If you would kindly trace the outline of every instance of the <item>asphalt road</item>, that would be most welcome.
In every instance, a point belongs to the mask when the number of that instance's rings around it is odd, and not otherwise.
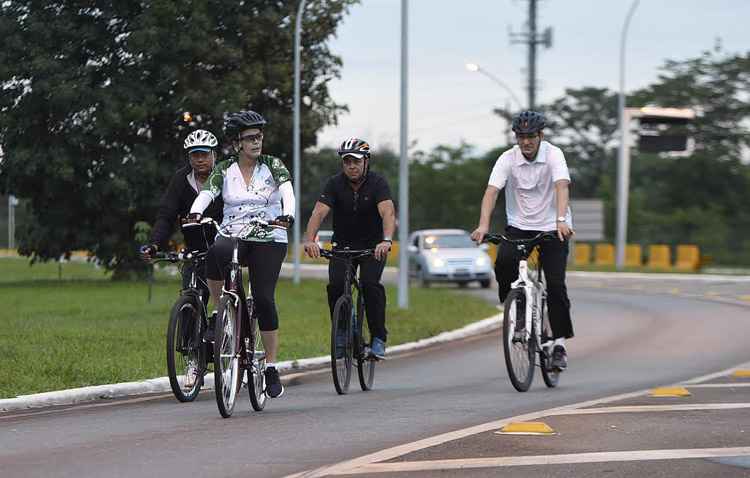
[[[546,389],[538,377],[528,394],[516,393],[507,378],[497,333],[384,362],[377,371],[375,391],[364,393],[355,390],[345,397],[336,395],[328,373],[310,374],[296,379],[282,398],[272,401],[262,413],[252,413],[246,400],[239,404],[232,419],[220,419],[212,393],[204,393],[196,403],[180,404],[170,397],[149,397],[73,407],[0,415],[0,477],[34,476],[87,477],[151,476],[168,477],[179,475],[229,477],[282,476],[344,461],[391,447],[499,419],[676,382],[750,361],[750,348],[744,338],[750,328],[750,306],[747,283],[732,282],[713,289],[699,282],[658,280],[642,285],[641,281],[570,278],[576,338],[569,342],[570,369],[563,374],[558,389]],[[492,299],[494,291],[473,291]],[[434,476],[424,471],[413,476]]]

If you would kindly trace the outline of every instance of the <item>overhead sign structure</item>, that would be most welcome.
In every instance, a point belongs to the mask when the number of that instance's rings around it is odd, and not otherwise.
[[[616,233],[616,267],[620,270],[625,264],[625,246],[627,242],[627,226],[629,191],[630,149],[630,124],[633,119],[638,119],[640,123],[639,136],[639,146],[643,152],[683,152],[687,150],[689,143],[686,128],[687,123],[695,118],[695,113],[692,109],[652,107],[624,108],[622,112],[622,132],[618,170],[617,212]],[[679,149],[670,149],[674,147]]]

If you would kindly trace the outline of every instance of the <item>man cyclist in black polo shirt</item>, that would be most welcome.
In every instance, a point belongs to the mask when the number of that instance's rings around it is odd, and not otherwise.
[[[320,257],[320,249],[314,239],[321,224],[329,212],[333,211],[333,242],[336,248],[364,249],[375,248],[375,255],[355,260],[355,266],[359,268],[368,323],[372,339],[371,354],[379,359],[384,359],[387,334],[385,323],[386,296],[384,287],[380,282],[395,228],[395,208],[386,178],[369,169],[370,148],[368,143],[358,138],[349,138],[340,145],[337,152],[342,161],[342,171],[329,178],[314,208],[306,229],[304,248],[307,255],[313,258]],[[329,266],[329,284],[327,288],[329,306],[332,314],[336,300],[342,295],[346,271],[341,261],[330,261]]]

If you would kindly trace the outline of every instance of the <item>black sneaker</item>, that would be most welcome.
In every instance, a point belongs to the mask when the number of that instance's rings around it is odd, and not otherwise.
[[[266,386],[266,393],[269,397],[273,398],[277,398],[283,395],[284,391],[284,387],[281,383],[278,372],[275,367],[269,367],[264,371]]]
[[[567,367],[567,355],[566,351],[564,347],[560,345],[555,345],[552,352],[551,367],[552,368],[558,371],[564,371]]]

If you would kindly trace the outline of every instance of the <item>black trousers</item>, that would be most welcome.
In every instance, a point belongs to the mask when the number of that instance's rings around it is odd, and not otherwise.
[[[385,326],[385,317],[386,299],[385,288],[380,282],[385,265],[385,261],[380,261],[370,256],[354,260],[355,269],[359,267],[362,291],[369,330],[372,337],[377,337],[385,341],[387,340],[387,330]],[[329,283],[327,289],[330,312],[332,317],[335,303],[344,292],[346,265],[342,260],[332,259],[329,264]]]
[[[569,250],[569,241],[562,242],[556,239],[542,240],[540,258],[547,285],[547,293],[550,323],[554,338],[570,338],[574,336],[570,312],[570,303],[565,282],[566,267]],[[498,283],[498,292],[500,303],[504,302],[510,290],[510,286],[518,277],[518,264],[520,260],[516,246],[503,242],[500,245],[495,266],[495,272]],[[516,239],[527,239],[536,236],[541,231],[528,231],[509,226],[505,230],[507,238]]]
[[[281,267],[287,251],[287,244],[278,242],[264,242],[240,241],[238,253],[240,265],[248,267],[250,287],[258,315],[259,327],[261,331],[273,331],[278,329],[278,316],[275,301],[275,290]],[[212,280],[223,280],[225,271],[232,258],[233,247],[231,239],[219,237],[209,251],[207,257],[207,277]]]

